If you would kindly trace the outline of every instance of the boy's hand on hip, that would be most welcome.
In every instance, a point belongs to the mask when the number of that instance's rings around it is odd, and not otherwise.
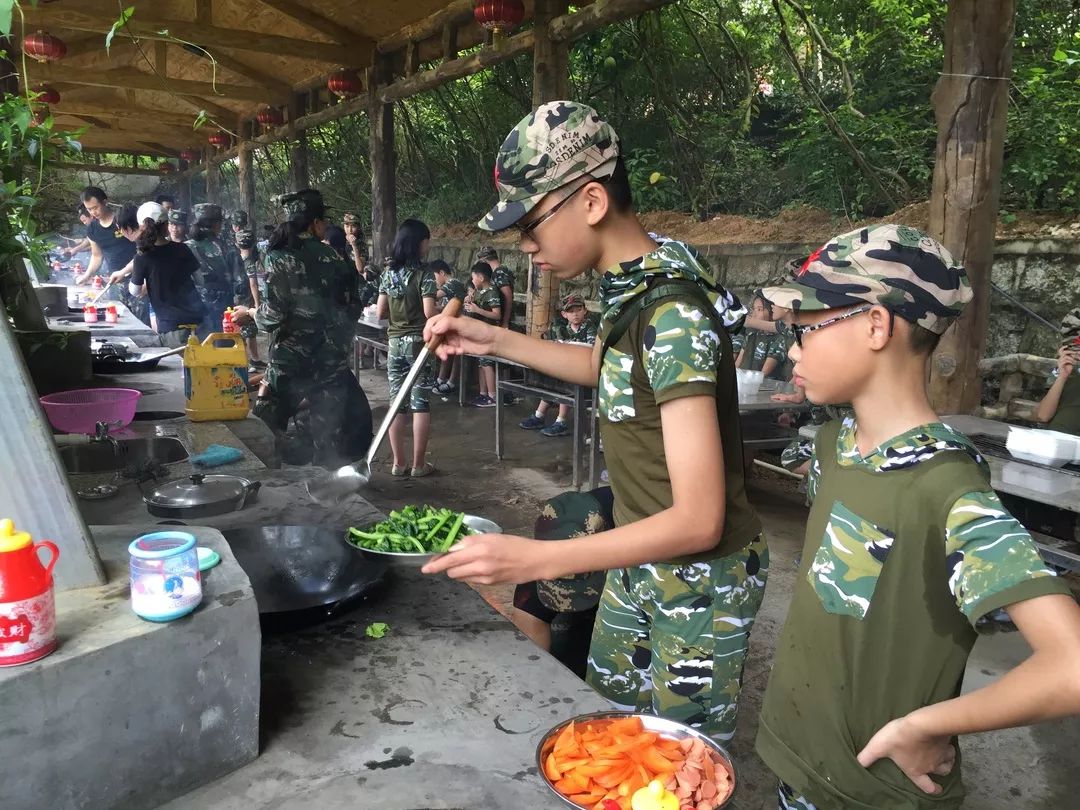
[[[915,785],[928,794],[939,794],[943,788],[931,779],[931,775],[945,776],[951,772],[955,764],[956,750],[951,743],[951,738],[931,735],[921,730],[911,714],[889,722],[877,732],[858,755],[858,762],[865,768],[882,759],[891,759]]]
[[[436,557],[421,569],[424,574],[446,573],[449,577],[483,585],[518,584],[536,579],[539,575],[538,570],[544,542],[524,538],[497,534],[484,534],[466,537],[455,545],[448,553]]]

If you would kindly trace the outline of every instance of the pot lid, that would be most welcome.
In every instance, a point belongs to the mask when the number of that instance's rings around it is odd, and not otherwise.
[[[236,476],[223,474],[194,474],[189,477],[168,482],[157,488],[146,497],[147,503],[155,506],[180,509],[190,507],[213,505],[235,501],[243,496],[251,482]]]

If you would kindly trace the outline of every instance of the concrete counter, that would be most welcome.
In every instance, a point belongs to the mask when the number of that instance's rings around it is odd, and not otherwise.
[[[257,808],[340,810],[415,810],[419,808],[557,808],[563,806],[548,792],[535,768],[535,748],[547,729],[568,717],[611,707],[580,680],[529,642],[467,586],[442,577],[426,578],[414,569],[397,569],[382,592],[343,618],[311,630],[263,639],[262,753],[256,762],[164,806],[168,810],[253,810]],[[366,638],[365,627],[372,622],[387,622],[391,630],[381,639]]]

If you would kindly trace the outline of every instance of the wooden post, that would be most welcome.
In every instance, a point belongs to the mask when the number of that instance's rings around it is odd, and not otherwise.
[[[290,146],[290,161],[292,190],[296,191],[310,187],[307,134],[305,130],[294,130],[291,135]],[[305,113],[306,99],[304,94],[295,94],[290,109],[290,121],[294,122]]]
[[[932,96],[938,127],[936,161],[930,205],[930,231],[966,269],[975,294],[959,321],[944,335],[931,363],[929,391],[938,413],[971,413],[980,404],[981,382],[978,366],[986,341],[992,265],[1011,69],[1016,0],[950,0],[947,17],[944,69]]]
[[[178,180],[178,198],[177,203],[179,208],[187,214],[191,214],[191,206],[192,202],[191,195],[191,175],[188,173],[182,173]]]
[[[568,0],[536,0],[535,8],[533,74],[533,108],[547,102],[566,98],[568,91],[568,53],[566,44],[553,41],[550,34],[550,24],[553,19],[567,12]],[[553,274],[543,274],[530,264],[528,279],[528,295],[526,307],[526,326],[528,334],[540,336],[548,330],[553,319],[558,302],[559,282]]]
[[[220,193],[221,179],[219,163],[214,160],[213,147],[206,147],[204,154],[204,163],[206,178],[206,190],[207,202],[220,205]]]
[[[394,120],[392,103],[383,103],[379,98],[378,91],[379,85],[390,79],[386,58],[379,57],[369,75],[368,88],[369,107],[370,159],[372,174],[372,224],[371,233],[374,261],[378,269],[382,261],[390,252],[397,227]]]
[[[255,185],[253,165],[253,154],[251,141],[245,138],[239,145],[238,158],[238,181],[241,204],[244,210],[248,213],[251,229],[255,230]],[[242,131],[242,135],[249,134]]]

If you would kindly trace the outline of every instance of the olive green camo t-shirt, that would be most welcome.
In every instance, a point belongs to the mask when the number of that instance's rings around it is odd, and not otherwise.
[[[424,298],[435,298],[437,294],[437,285],[433,273],[421,267],[408,267],[386,270],[380,277],[379,293],[388,295],[389,317],[388,337],[396,337],[422,334],[426,321],[423,302]]]
[[[858,450],[854,417],[825,425],[818,434],[808,477],[808,493],[813,501],[793,598],[780,639],[760,718],[756,749],[771,771],[817,807],[841,807],[852,810],[958,808],[964,797],[959,758],[951,775],[936,778],[943,791],[935,797],[922,792],[888,759],[866,768],[857,763],[857,755],[880,727],[919,708],[957,696],[981,618],[999,608],[1047,594],[1069,593],[1066,586],[1043,562],[1027,531],[1005,510],[991,488],[985,462],[966,436],[940,423],[920,426],[890,440],[864,456]]]
[[[598,416],[615,503],[614,515],[617,525],[627,525],[672,507],[673,497],[664,448],[660,408],[666,402],[685,397],[705,395],[715,397],[723,449],[726,486],[726,514],[724,530],[715,548],[693,558],[708,559],[737,552],[761,533],[761,524],[746,497],[743,475],[742,448],[733,352],[726,329],[718,333],[708,315],[694,302],[666,299],[642,310],[623,336],[610,347],[602,358],[598,391]],[[597,338],[602,344],[613,322],[604,320]]]
[[[1073,372],[1065,384],[1059,402],[1058,408],[1047,428],[1076,435],[1080,435],[1080,373]]]
[[[473,295],[473,307],[483,310],[483,314],[474,311],[469,313],[469,316],[490,323],[497,324],[501,321],[494,320],[492,314],[494,310],[502,308],[503,302],[501,292],[492,286],[485,289],[475,291]]]

